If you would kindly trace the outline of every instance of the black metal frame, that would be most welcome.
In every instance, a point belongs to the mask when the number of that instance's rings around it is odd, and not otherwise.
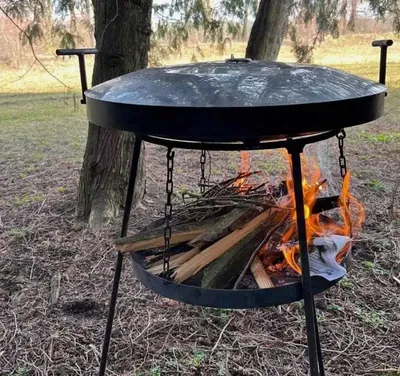
[[[85,55],[92,54],[97,54],[97,49],[93,48],[86,48],[82,49],[56,49],[56,56],[78,56],[79,66],[80,70],[81,88],[82,93],[81,104],[86,104],[85,92],[87,89],[87,79],[85,61]]]
[[[385,84],[386,80],[387,57],[387,48],[393,45],[393,40],[388,39],[390,40],[377,40],[372,42],[372,46],[375,47],[380,47],[381,51],[380,52],[380,60],[379,79],[379,83],[384,84]]]
[[[267,142],[247,143],[201,142],[195,142],[167,139],[144,134],[137,134],[132,156],[129,181],[121,230],[121,237],[126,236],[129,220],[142,143],[144,141],[166,146],[170,148],[180,148],[202,150],[253,150],[279,148],[286,148],[291,156],[292,164],[292,174],[294,186],[298,236],[301,256],[302,272],[301,296],[304,300],[310,369],[311,376],[325,376],[313,294],[320,292],[316,286],[322,287],[321,282],[313,285],[310,274],[306,228],[304,213],[304,201],[302,183],[301,161],[300,156],[305,145],[332,137],[337,134],[337,130],[331,130],[312,135],[282,140],[275,140]],[[99,376],[105,376],[107,359],[118,292],[123,260],[123,254],[119,252],[117,256],[111,297],[99,370]],[[56,54],[60,56],[73,55],[78,55],[82,90],[82,104],[86,103],[85,93],[87,86],[84,55],[89,54],[97,54],[97,49],[75,49],[71,50],[57,50]],[[380,65],[379,82],[385,85],[386,72],[387,48],[393,44],[392,40],[373,41],[372,46],[381,48],[380,55]],[[132,258],[134,268],[138,275],[146,271]],[[332,283],[325,286],[322,291],[334,284]],[[154,280],[162,279],[154,276]],[[254,294],[255,290],[249,290]],[[278,302],[274,303],[283,304]]]
[[[325,290],[337,282],[325,283],[320,280],[313,285],[310,274],[306,228],[304,213],[304,201],[302,183],[302,176],[300,155],[305,145],[332,137],[337,133],[332,131],[316,135],[294,139],[281,140],[274,142],[264,143],[262,149],[279,148],[285,147],[291,156],[295,198],[299,243],[300,247],[302,270],[302,280],[300,293],[295,296],[285,294],[281,296],[287,295],[288,300],[276,301],[274,305],[283,304],[303,298],[305,311],[309,355],[311,376],[325,376],[317,323],[314,300],[313,295]],[[154,142],[171,148],[175,147],[192,149],[219,150],[217,144],[195,143],[188,143],[172,140],[159,139],[146,136],[137,136],[132,157],[129,183],[121,232],[121,236],[126,236],[127,227],[129,221],[134,185],[136,179],[142,141]],[[122,266],[123,254],[118,252],[113,286],[100,365],[99,376],[105,376],[106,365],[114,315],[117,295]],[[177,284],[152,275],[148,282],[161,284],[164,294],[166,288]],[[146,280],[143,273],[149,274],[135,261],[133,254],[132,259],[135,273],[142,282]],[[235,145],[235,149],[221,149],[226,150],[260,149],[258,145]],[[258,291],[262,299],[263,290],[248,290],[248,295],[253,301]],[[187,295],[190,296],[192,286],[180,285],[184,289],[188,289]],[[237,293],[246,294],[246,291],[226,291],[233,294]],[[217,297],[219,292],[224,290],[213,290]],[[147,285],[157,291],[154,285]],[[283,292],[287,286],[280,287]],[[219,147],[225,147],[220,143]],[[200,296],[194,296],[194,300]]]

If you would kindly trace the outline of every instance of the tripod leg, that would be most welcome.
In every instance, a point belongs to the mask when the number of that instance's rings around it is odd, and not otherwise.
[[[116,304],[123,260],[123,254],[118,251],[116,262],[113,284],[106,326],[99,371],[99,376],[103,376],[105,375],[107,359],[109,347]],[[136,138],[132,156],[129,180],[122,224],[121,231],[121,237],[126,237],[128,225],[132,205],[135,183],[137,175],[142,141],[140,138]]]
[[[296,210],[297,226],[298,235],[301,259],[302,275],[302,283],[306,321],[307,335],[310,369],[311,376],[319,376],[318,366],[317,343],[317,333],[315,313],[314,302],[309,264],[305,217],[304,210],[304,200],[302,182],[302,178],[300,152],[298,151],[291,152],[292,168],[292,172],[294,188]]]
[[[321,348],[320,338],[319,336],[318,325],[315,307],[315,302],[314,304],[314,309],[315,327],[316,335],[317,351],[318,361],[320,376],[325,376],[325,374],[323,360]]]

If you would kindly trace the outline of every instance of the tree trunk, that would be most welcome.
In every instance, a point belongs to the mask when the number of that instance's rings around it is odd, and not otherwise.
[[[89,124],[88,137],[80,179],[77,202],[77,216],[82,219],[89,219],[89,224],[93,227],[99,227],[108,223],[117,216],[124,204],[128,179],[130,160],[135,139],[131,133],[100,127],[94,124]],[[96,46],[98,50],[95,61],[92,84],[96,85],[105,81],[147,66],[150,43],[152,0],[121,0],[117,1],[94,1],[95,29]],[[134,205],[142,197],[144,190],[143,149],[140,163],[138,179],[135,189]]]
[[[261,0],[254,23],[252,27],[246,51],[246,57],[255,60],[275,60],[278,56],[283,39],[286,35],[290,10],[293,0]]]
[[[359,0],[351,0],[351,10],[349,20],[347,25],[348,29],[354,32],[355,31],[355,27],[357,12],[357,8]]]

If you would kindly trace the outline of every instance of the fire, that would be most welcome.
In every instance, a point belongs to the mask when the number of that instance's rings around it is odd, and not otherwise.
[[[327,180],[323,178],[322,173],[315,159],[302,156],[302,162],[303,178],[302,182],[304,202],[304,213],[308,246],[310,247],[314,237],[329,237],[333,235],[347,236],[351,239],[360,232],[364,217],[364,209],[361,203],[350,194],[350,171],[344,176],[342,188],[339,198],[338,220],[334,220],[322,214],[314,214],[313,209],[317,199],[327,186]],[[291,160],[287,153],[283,153],[289,165],[286,181],[287,194],[278,202],[279,206],[289,210],[289,219],[285,222],[283,231],[279,234],[278,243],[272,246],[269,241],[263,246],[259,254],[265,265],[271,272],[280,271],[290,266],[296,273],[301,274],[301,267],[298,262],[300,252],[298,243],[294,188],[292,177],[292,169]],[[251,165],[250,160],[250,153],[242,150],[239,174],[246,175],[236,180],[234,186],[238,187],[243,192],[253,187],[246,176],[250,174]],[[337,255],[336,258],[339,263],[351,248],[351,240]],[[272,248],[276,250],[271,253]]]
[[[250,173],[251,166],[250,157],[250,153],[247,151],[241,151],[241,163],[239,173],[242,174],[246,174]],[[246,184],[246,180],[248,180],[244,177],[239,179],[235,181],[234,186],[235,186],[240,188],[245,186]]]
[[[327,236],[335,234],[347,236],[351,238],[354,234],[359,232],[364,219],[364,209],[361,203],[352,196],[349,191],[350,187],[350,171],[346,174],[340,196],[340,221],[330,221],[324,220],[321,214],[312,214],[313,207],[319,194],[323,189],[326,181],[322,179],[320,170],[315,160],[311,158],[302,160],[304,175],[303,182],[304,208],[307,236],[307,243],[310,247],[313,237]],[[296,260],[298,258],[299,250],[298,243],[293,241],[297,236],[296,213],[294,206],[295,201],[293,183],[291,173],[292,168],[289,157],[286,155],[290,167],[286,182],[290,200],[286,200],[283,206],[291,209],[291,220],[284,232],[281,239],[281,250],[288,265],[299,274],[301,274],[301,269]],[[337,256],[337,261],[341,261],[350,248],[350,241]]]

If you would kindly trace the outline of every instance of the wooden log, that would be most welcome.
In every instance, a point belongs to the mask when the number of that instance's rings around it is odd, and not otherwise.
[[[115,244],[115,250],[122,252],[137,251],[154,248],[161,247],[164,245],[164,221],[159,219],[154,222],[157,223],[157,227],[152,227],[151,224],[135,235],[118,239]],[[172,226],[172,234],[170,245],[175,245],[180,243],[189,241],[193,239],[211,228],[221,218],[213,218],[202,221]]]
[[[144,240],[135,241],[125,244],[116,244],[115,249],[120,252],[135,252],[148,249],[159,248],[163,247],[165,244],[165,239],[163,235],[154,237]],[[193,239],[206,231],[207,231],[207,227],[203,227],[203,228],[181,232],[172,232],[170,240],[170,247],[178,244],[187,242]]]
[[[170,260],[169,265],[170,270],[174,269],[181,265],[192,258],[193,257],[200,252],[200,248],[192,248],[192,249],[186,252],[171,256]],[[164,269],[163,260],[160,260],[150,266],[147,270],[151,273],[157,275],[163,272]]]
[[[161,265],[163,265],[164,262],[162,257],[162,253],[156,255],[158,259],[156,260],[158,261],[151,262],[147,267],[148,271],[151,268]],[[180,253],[171,255],[170,258],[170,263],[175,260],[181,257],[182,255],[183,254],[187,252],[185,251]],[[160,258],[161,256],[161,260]]]
[[[221,217],[219,221],[207,231],[204,232],[189,242],[189,245],[195,246],[201,248],[227,235],[235,230],[253,217],[257,215],[254,209],[236,208],[229,213]]]
[[[212,288],[216,289],[231,288],[256,248],[258,247],[265,237],[265,226],[260,226],[260,227],[239,241],[236,245],[231,248],[221,256],[205,267],[201,276],[201,286],[204,288]]]
[[[271,279],[267,273],[265,269],[263,264],[258,256],[256,256],[253,261],[250,267],[253,276],[259,288],[264,289],[268,288],[272,288],[275,286],[274,285]]]
[[[174,280],[178,282],[182,282],[195,274],[222,255],[228,250],[234,246],[249,234],[255,230],[264,223],[271,222],[273,225],[278,220],[274,217],[281,217],[286,211],[275,207],[266,210],[248,222],[243,227],[232,232],[207,248],[179,267],[176,270],[173,275]]]

